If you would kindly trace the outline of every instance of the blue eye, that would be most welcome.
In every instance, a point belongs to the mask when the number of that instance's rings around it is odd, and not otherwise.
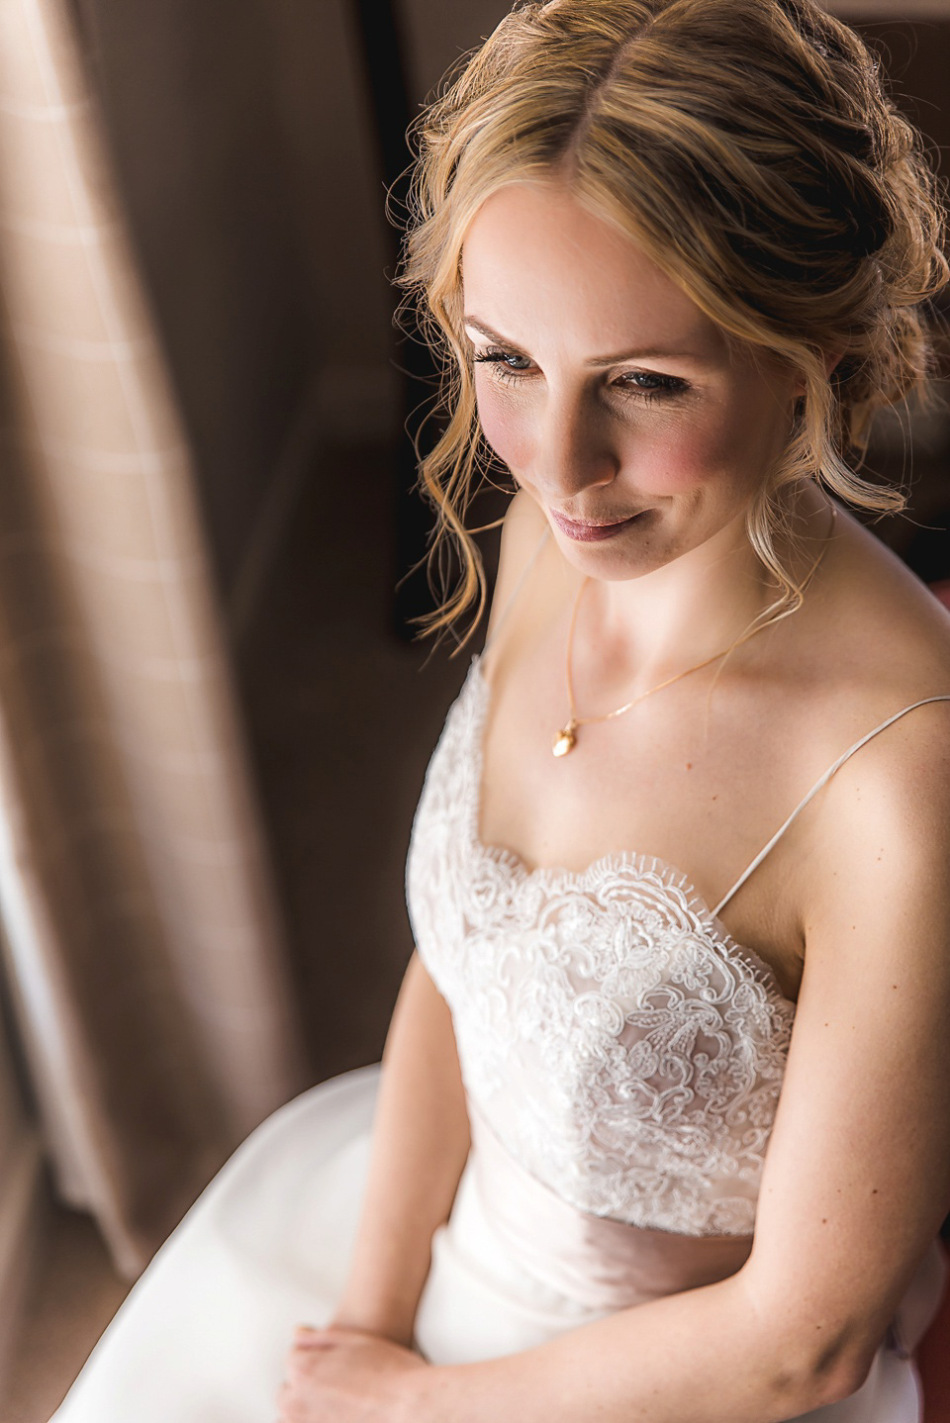
[[[682,379],[655,372],[634,371],[626,374],[620,378],[620,384],[648,396],[676,395],[684,393],[688,388],[688,383]]]
[[[509,352],[493,349],[474,357],[475,363],[487,363],[493,367],[496,374],[502,379],[515,379],[531,367],[531,362],[528,357]],[[524,363],[519,366],[518,362]]]
[[[686,393],[690,387],[686,380],[657,372],[645,371],[635,371],[622,374],[613,383],[614,388],[623,396],[635,396],[642,402],[670,400]],[[506,382],[517,383],[528,377],[531,372],[533,363],[528,356],[498,348],[492,348],[474,356],[474,362],[488,365],[492,371],[493,377]]]

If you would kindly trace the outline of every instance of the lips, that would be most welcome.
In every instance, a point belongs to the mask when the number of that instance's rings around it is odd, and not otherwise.
[[[613,537],[642,517],[648,511],[643,511],[620,520],[601,522],[572,520],[561,514],[552,510],[550,516],[555,525],[569,538],[582,542],[596,542]]]

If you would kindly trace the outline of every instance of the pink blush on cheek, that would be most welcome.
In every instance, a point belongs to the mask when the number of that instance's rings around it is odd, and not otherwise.
[[[658,496],[667,496],[681,494],[710,483],[715,476],[715,471],[711,468],[697,467],[696,463],[667,461],[660,460],[648,470],[641,471],[641,481],[644,489]]]
[[[706,448],[693,452],[677,447],[666,452],[660,450],[654,451],[649,462],[639,462],[639,481],[644,488],[659,496],[667,496],[680,494],[709,485],[722,476],[722,468],[715,460],[710,458],[710,451]]]
[[[633,465],[638,465],[644,487],[659,495],[674,495],[709,486],[734,476],[736,465],[736,454],[741,452],[741,443],[735,438],[735,432],[700,427],[668,441],[655,444],[646,459],[646,452],[642,452],[638,461],[634,451]]]
[[[501,409],[491,400],[483,400],[478,405],[479,421],[484,438],[501,461],[511,469],[523,468],[528,462],[529,443],[525,437],[519,421],[512,412]]]

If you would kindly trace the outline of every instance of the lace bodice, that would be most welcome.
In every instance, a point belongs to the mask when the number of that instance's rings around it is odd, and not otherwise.
[[[475,659],[431,761],[413,827],[407,875],[409,906],[420,957],[451,1008],[465,1089],[483,1119],[525,1169],[579,1209],[649,1228],[694,1235],[750,1234],[752,1230],[763,1161],[781,1088],[794,1011],[764,962],[735,944],[680,871],[656,859],[632,853],[603,857],[581,873],[528,868],[511,852],[481,844],[478,836],[483,730],[489,688]]]

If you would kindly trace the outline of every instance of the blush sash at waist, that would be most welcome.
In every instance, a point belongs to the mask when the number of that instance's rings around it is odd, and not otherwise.
[[[642,1228],[617,1219],[597,1216],[572,1205],[518,1164],[469,1101],[474,1179],[486,1220],[517,1264],[545,1285],[594,1310],[614,1311],[684,1290],[718,1282],[739,1270],[751,1252],[752,1236],[695,1237]]]

